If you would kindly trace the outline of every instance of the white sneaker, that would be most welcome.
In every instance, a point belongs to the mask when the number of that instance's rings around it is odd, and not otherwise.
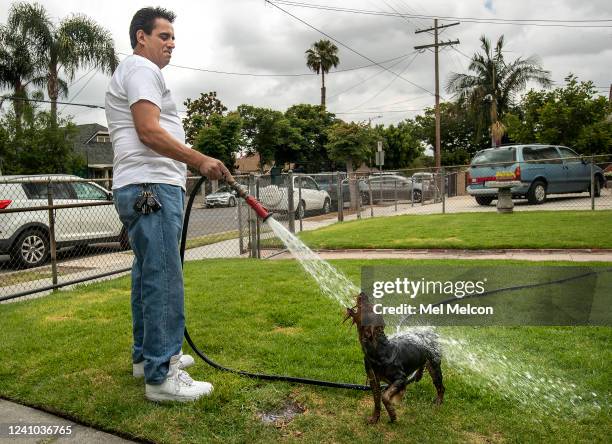
[[[179,369],[183,370],[194,365],[195,362],[193,357],[190,355],[185,355],[181,354],[179,361]],[[133,365],[133,377],[140,378],[145,377],[144,370],[144,365],[145,361],[140,361],[142,362]]]
[[[145,384],[145,396],[148,400],[155,401],[170,401],[187,402],[194,401],[202,396],[206,396],[211,394],[213,390],[213,385],[207,382],[194,381],[185,371],[180,369],[179,366],[181,355],[176,355],[171,358],[169,371],[165,380],[161,385],[155,385]]]

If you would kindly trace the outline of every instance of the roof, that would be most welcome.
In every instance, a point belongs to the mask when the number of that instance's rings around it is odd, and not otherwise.
[[[96,142],[95,137],[98,133],[103,133],[108,134],[108,129],[104,126],[94,123],[76,126],[78,133],[74,145],[75,151],[83,156],[89,166],[94,165],[113,165],[113,150],[111,142]]]

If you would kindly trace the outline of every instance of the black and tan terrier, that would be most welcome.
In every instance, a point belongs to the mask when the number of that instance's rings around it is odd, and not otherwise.
[[[403,396],[407,385],[413,382],[418,382],[422,377],[425,367],[430,374],[437,392],[437,396],[434,401],[437,405],[442,404],[445,390],[442,381],[441,356],[434,332],[411,334],[387,338],[384,331],[384,321],[382,315],[376,314],[366,294],[362,292],[357,297],[357,303],[355,307],[347,309],[345,321],[350,318],[357,327],[361,347],[363,351],[365,368],[374,399],[374,411],[368,422],[373,424],[379,421],[381,409],[381,399],[390,417],[390,422],[395,421],[397,416],[393,403],[399,402]],[[389,385],[381,392],[381,381],[385,382]]]

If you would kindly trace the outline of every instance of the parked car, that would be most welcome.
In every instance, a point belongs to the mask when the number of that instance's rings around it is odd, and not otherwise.
[[[0,203],[0,209],[8,209],[48,206],[48,180],[52,179],[53,205],[82,204],[112,200],[112,193],[93,182],[64,182],[68,180],[82,180],[78,177],[65,175],[30,175],[26,176],[0,176]],[[55,240],[58,248],[102,242],[119,242],[124,249],[129,248],[128,237],[113,205],[106,205],[55,209]],[[45,210],[28,211],[0,214],[0,254],[9,254],[13,262],[22,267],[35,267],[48,261],[50,250],[49,212]]]
[[[205,197],[205,208],[218,207],[235,207],[237,203],[237,192],[228,186],[223,186],[216,191],[210,194]]]
[[[331,198],[328,192],[321,189],[317,183],[312,177],[304,175],[293,175],[293,206],[295,210],[296,217],[300,218],[304,216],[306,212],[313,211],[317,211],[321,213],[327,213],[331,211]],[[288,188],[283,186],[275,185],[270,185],[260,189],[259,196],[263,205],[271,211],[284,212],[288,212]],[[301,201],[299,198],[297,178],[301,177],[302,182],[301,189]]]
[[[338,189],[337,176],[329,174],[331,175],[320,175],[316,176],[316,181],[320,188],[328,192],[331,200],[331,209],[335,211],[338,209]],[[369,195],[368,186],[365,180],[360,177],[357,181],[358,190],[362,205],[366,205],[369,204]],[[342,199],[345,206],[350,204],[350,196],[349,181],[345,178],[342,182]]]
[[[379,175],[370,176],[369,182],[372,192],[372,199],[374,203],[384,201],[391,201],[397,199],[406,201],[420,202],[423,198],[423,188],[425,181],[409,178],[395,174],[384,174],[379,176]],[[426,186],[426,199],[430,193],[429,188],[430,187]]]
[[[530,204],[542,204],[550,194],[557,194],[590,192],[591,186],[591,165],[569,148],[563,146],[545,145],[512,145],[479,151],[472,160],[468,173],[468,193],[474,196],[479,205],[489,205],[497,196],[497,189],[485,187],[488,181],[495,181],[497,173],[512,173],[515,181],[520,181],[521,185],[511,188],[512,198],[526,198]],[[594,172],[594,184],[595,196],[599,196],[601,188],[606,184],[602,169],[596,166]]]

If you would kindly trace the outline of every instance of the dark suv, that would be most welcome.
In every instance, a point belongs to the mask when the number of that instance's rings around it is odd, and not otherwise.
[[[526,198],[530,204],[539,204],[544,203],[548,194],[558,194],[590,192],[591,188],[591,165],[571,149],[563,146],[543,145],[512,145],[479,151],[472,160],[468,173],[468,193],[474,196],[479,205],[489,205],[497,196],[497,189],[487,187],[486,183],[490,181],[497,181],[497,173],[511,173],[514,180],[522,183],[511,189],[513,198]],[[600,195],[600,191],[606,184],[602,169],[595,165],[594,172],[594,189],[596,198]]]

